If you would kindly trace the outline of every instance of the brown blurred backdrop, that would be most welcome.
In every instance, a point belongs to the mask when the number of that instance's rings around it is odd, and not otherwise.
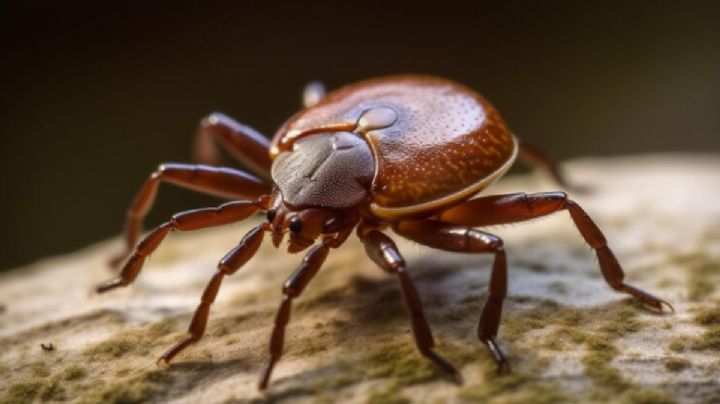
[[[223,111],[269,135],[298,108],[301,88],[308,80],[321,79],[331,88],[360,79],[394,73],[432,73],[452,78],[478,89],[500,109],[516,133],[548,149],[559,158],[671,151],[720,152],[720,2],[642,1],[585,1],[511,2],[498,0],[467,3],[437,2],[433,8],[366,1],[284,5],[276,2],[161,2],[19,1],[0,4],[0,103],[2,159],[0,270],[50,255],[75,249],[119,233],[128,203],[146,176],[162,161],[189,161],[192,136],[197,121],[211,111]],[[147,224],[155,225],[175,211],[217,202],[165,185]]]

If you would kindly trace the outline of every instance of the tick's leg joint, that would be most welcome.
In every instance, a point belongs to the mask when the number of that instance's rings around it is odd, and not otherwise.
[[[423,313],[421,300],[413,283],[406,270],[406,265],[395,244],[388,236],[377,230],[369,230],[362,238],[368,256],[385,271],[396,275],[401,289],[402,295],[411,318],[412,327],[417,347],[421,354],[430,359],[449,374],[456,374],[455,368],[448,362],[433,351],[434,341],[428,324]]]
[[[118,287],[125,286],[134,281],[141,270],[145,260],[151,253],[155,251],[171,231],[190,231],[210,227],[218,226],[242,220],[256,213],[259,209],[254,202],[244,201],[228,202],[216,208],[208,208],[182,212],[173,216],[171,220],[160,225],[142,239],[122,269],[120,275],[115,279],[97,286],[96,291],[102,293]]]
[[[126,220],[124,228],[125,242],[125,251],[112,258],[111,265],[117,265],[134,249],[143,227],[143,221],[153,204],[155,200],[159,186],[162,182],[167,182],[214,196],[231,199],[255,200],[269,194],[271,190],[269,186],[258,179],[241,171],[229,168],[185,164],[163,163],[150,176],[138,192],[126,214]]]
[[[492,196],[474,199],[442,212],[438,217],[445,222],[475,226],[488,226],[513,223],[529,220],[564,210],[568,211],[576,227],[585,241],[595,250],[604,277],[608,284],[616,290],[629,294],[656,310],[662,311],[662,306],[666,304],[672,311],[672,306],[665,301],[634,287],[624,283],[624,272],[608,245],[606,238],[594,222],[576,202],[568,198],[564,192],[546,192],[544,193],[528,194],[522,193]]]

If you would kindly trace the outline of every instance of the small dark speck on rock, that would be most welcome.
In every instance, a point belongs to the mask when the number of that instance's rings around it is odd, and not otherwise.
[[[52,343],[46,344],[42,343],[40,345],[43,351],[47,352],[51,352],[55,349],[53,344]]]

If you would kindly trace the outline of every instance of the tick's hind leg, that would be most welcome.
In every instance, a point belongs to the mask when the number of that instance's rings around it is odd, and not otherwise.
[[[101,294],[115,288],[125,286],[135,280],[143,266],[145,260],[162,242],[169,233],[174,230],[181,231],[189,231],[232,223],[242,220],[258,212],[263,207],[259,202],[238,201],[228,203],[216,208],[208,208],[182,212],[174,215],[171,220],[160,225],[151,232],[138,244],[133,253],[125,263],[119,276],[114,279],[97,286],[96,291]]]
[[[610,249],[602,232],[582,208],[561,191],[544,193],[528,194],[522,193],[492,196],[474,199],[447,210],[439,215],[439,219],[445,222],[475,226],[488,226],[520,222],[543,216],[563,210],[568,211],[576,227],[586,242],[595,250],[604,278],[613,289],[627,293],[656,310],[661,311],[663,303],[673,310],[672,306],[667,302],[637,288],[623,282],[624,273],[614,254]]]
[[[264,229],[262,225],[255,228],[246,234],[238,245],[232,250],[219,262],[217,270],[208,284],[202,295],[201,302],[195,312],[188,330],[189,334],[185,339],[175,345],[161,356],[158,361],[168,363],[178,354],[188,346],[200,340],[204,333],[208,319],[210,306],[214,302],[224,277],[233,274],[253,257],[261,244],[264,234]]]
[[[247,199],[256,200],[259,196],[270,194],[270,186],[260,180],[241,171],[229,168],[215,167],[199,165],[165,163],[159,166],[157,170],[153,172],[138,192],[128,210],[124,227],[125,249],[110,260],[112,266],[117,265],[133,250],[142,230],[144,219],[154,203],[160,183],[166,182],[215,196],[232,199]]]
[[[530,144],[522,139],[518,139],[519,147],[519,157],[524,161],[532,165],[544,168],[551,176],[557,184],[566,189],[581,192],[586,192],[588,188],[581,186],[573,185],[568,182],[566,177],[558,166],[557,162],[544,151],[534,145]]]
[[[270,143],[269,139],[252,128],[242,124],[221,113],[213,113],[201,121],[196,133],[196,140],[194,148],[194,154],[197,161],[206,164],[221,165],[222,159],[215,144],[220,145],[234,157],[255,173],[265,179],[270,181],[270,171],[272,163],[269,153]]]
[[[479,339],[488,346],[500,370],[508,370],[508,364],[502,351],[495,341],[497,336],[501,317],[503,302],[507,292],[507,269],[506,256],[501,239],[497,236],[464,226],[459,226],[432,220],[400,222],[393,227],[396,232],[411,240],[427,246],[453,252],[480,253],[491,253],[495,255],[489,286],[489,294],[482,312],[477,331]]]
[[[422,310],[422,304],[415,288],[406,271],[405,262],[392,239],[379,231],[373,230],[361,237],[368,255],[374,262],[384,270],[397,276],[405,303],[411,317],[411,322],[416,344],[420,352],[438,365],[442,369],[451,374],[455,374],[456,370],[453,366],[433,351],[434,341],[429,327]]]
[[[307,253],[298,269],[292,274],[284,284],[282,301],[275,318],[275,323],[272,331],[269,348],[270,354],[270,359],[259,384],[259,389],[266,390],[274,366],[280,358],[282,354],[284,343],[285,329],[290,317],[292,300],[300,295],[304,289],[317,272],[326,258],[330,248],[323,243],[314,247]]]

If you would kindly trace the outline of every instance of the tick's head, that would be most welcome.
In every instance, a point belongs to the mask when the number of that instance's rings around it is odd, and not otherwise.
[[[349,132],[329,132],[306,136],[295,141],[291,150],[280,153],[273,162],[271,173],[276,186],[273,194],[272,207],[267,213],[273,243],[277,248],[287,232],[289,236],[288,252],[294,253],[302,250],[313,244],[318,237],[325,239],[334,237],[339,241],[357,222],[357,208],[368,200],[370,184],[375,170],[374,161],[368,145],[361,137]]]
[[[375,170],[374,158],[366,141],[358,135],[348,132],[325,132],[302,137],[294,142],[291,150],[283,151],[273,161],[271,172],[272,178],[282,196],[284,203],[297,207],[308,207],[341,210],[356,207],[369,199],[370,195],[369,191]]]
[[[287,252],[295,253],[303,250],[313,244],[319,237],[330,238],[342,231],[355,226],[357,215],[352,212],[322,208],[312,208],[296,209],[283,203],[282,195],[276,191],[273,206],[266,213],[269,231],[272,235],[272,241],[275,247],[279,247],[285,235],[289,235]]]

